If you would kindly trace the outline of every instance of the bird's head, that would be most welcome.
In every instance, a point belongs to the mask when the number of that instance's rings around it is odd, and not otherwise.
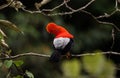
[[[56,34],[59,29],[58,25],[57,25],[54,23],[48,23],[46,27],[47,32],[48,32],[52,34]]]

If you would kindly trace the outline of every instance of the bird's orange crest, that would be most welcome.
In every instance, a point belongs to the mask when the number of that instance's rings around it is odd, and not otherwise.
[[[49,23],[46,28],[47,32],[52,33],[52,32],[57,30],[58,27],[57,26],[55,23]]]

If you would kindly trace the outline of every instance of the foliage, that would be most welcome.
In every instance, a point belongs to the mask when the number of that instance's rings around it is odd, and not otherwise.
[[[10,68],[12,65],[13,61],[11,60],[6,60],[5,59],[4,64],[6,68]]]
[[[10,60],[5,60],[1,62],[0,61],[0,65],[1,69],[2,67],[6,68],[7,72],[8,70],[8,75],[6,77],[12,76],[12,72],[11,74],[12,69],[10,68],[13,68],[14,65],[17,70],[18,68],[18,67],[22,65],[24,62],[21,60],[16,61]],[[7,43],[5,43],[5,41],[4,37],[7,37],[5,33],[0,29],[0,42],[1,46],[0,44],[1,48],[0,50],[1,56],[1,57],[5,58],[3,57],[10,57],[10,52],[12,52],[7,50],[9,47]],[[7,27],[18,32],[24,33],[21,31],[20,31],[19,27],[18,29],[16,25],[6,20],[0,20],[0,25],[3,26]],[[35,77],[31,74],[33,73],[31,73],[27,71],[25,72],[28,77],[30,78],[34,78]],[[13,78],[21,78],[25,75],[22,76],[19,75],[15,77]],[[4,50],[2,49],[5,48]]]
[[[65,77],[70,78],[79,78],[80,76],[79,75],[81,68],[80,69],[81,66],[79,61],[75,59],[74,59],[70,61],[64,61],[62,64],[62,69]]]
[[[17,67],[21,66],[24,62],[21,60],[16,60],[18,61],[14,61],[14,63]]]
[[[100,55],[88,56],[84,56],[82,59],[82,61],[78,60],[80,59],[73,59],[68,61],[64,61],[62,64],[62,70],[64,74],[64,77],[62,78],[87,78],[85,77],[94,78],[115,78],[115,65],[110,61],[106,59],[104,55],[98,54]],[[96,52],[101,52],[99,51],[98,51]],[[82,62],[83,61],[83,64]]]
[[[31,72],[27,71],[26,72],[27,76],[30,78],[34,78],[34,76]]]

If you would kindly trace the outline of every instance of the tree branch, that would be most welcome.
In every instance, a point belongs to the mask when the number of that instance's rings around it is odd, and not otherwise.
[[[14,59],[25,56],[33,56],[46,57],[50,57],[50,55],[41,54],[37,53],[29,52],[30,53],[26,53],[18,54],[13,56],[0,58],[0,60],[3,60],[8,59],[6,60],[10,59]]]
[[[49,55],[36,53],[30,52],[29,53],[25,53],[19,54],[13,56],[7,57],[1,57],[0,60],[6,60],[15,59],[26,56],[32,56],[41,57],[45,57],[49,58],[51,56]],[[91,56],[99,54],[104,54],[102,55],[108,54],[119,55],[120,57],[120,53],[116,52],[115,52],[107,51],[109,52],[104,52],[96,53],[92,53],[78,54],[73,54],[70,56],[75,57],[80,57],[87,56]]]

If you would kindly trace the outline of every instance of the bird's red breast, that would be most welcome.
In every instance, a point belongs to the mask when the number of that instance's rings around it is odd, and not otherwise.
[[[68,32],[64,27],[60,26],[56,25],[58,24],[52,23],[48,23],[48,25],[46,27],[47,32],[48,32],[55,35],[55,38],[62,37],[73,38],[73,35]]]

